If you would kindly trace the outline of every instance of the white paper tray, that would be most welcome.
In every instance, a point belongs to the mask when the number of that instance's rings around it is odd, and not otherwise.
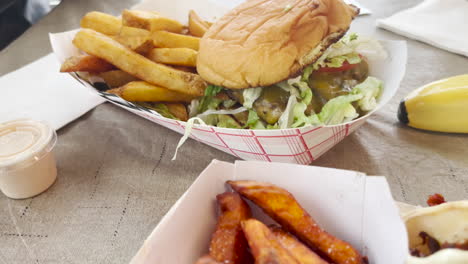
[[[193,263],[201,256],[208,253],[208,245],[217,220],[215,195],[227,191],[225,183],[228,180],[253,180],[272,183],[289,191],[322,227],[330,233],[350,243],[364,255],[368,256],[371,264],[403,264],[408,255],[406,229],[391,195],[387,181],[384,177],[370,177],[358,172],[299,165],[250,161],[240,161],[233,164],[214,160],[200,175],[192,185],[174,205],[155,228],[131,262],[131,264],[150,264],[155,263],[186,264]],[[255,206],[250,203],[254,217],[271,224],[272,220],[267,217]]]

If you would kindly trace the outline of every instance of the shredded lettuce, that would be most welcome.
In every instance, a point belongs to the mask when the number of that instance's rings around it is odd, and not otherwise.
[[[171,113],[166,105],[161,103],[155,103],[139,102],[138,104],[144,107],[154,110],[164,117],[172,119],[178,120],[180,120],[176,117]]]
[[[280,82],[276,84],[279,87],[285,91],[290,93],[292,95],[297,96],[295,97],[300,98],[300,93],[298,89],[292,85],[290,81],[289,80],[285,80],[285,81]]]
[[[178,149],[183,145],[190,135],[193,128],[195,122],[198,121],[199,124],[206,125],[203,120],[197,117],[191,117],[186,123],[185,131],[183,136],[178,143],[173,157],[172,160],[176,160]]]
[[[215,97],[223,88],[220,86],[212,85],[208,85],[205,90],[205,94],[204,95],[201,99],[198,106],[197,111],[198,113],[202,113],[209,109],[216,109],[222,101],[222,100]]]
[[[362,36],[356,41],[355,46],[355,52],[358,53],[371,60],[383,60],[387,58],[388,54],[384,47],[382,46],[378,40],[366,36]]]
[[[198,113],[203,113],[208,110],[211,109],[217,109],[218,107],[222,102],[222,100],[218,98],[209,96],[206,96],[202,98],[198,106]]]
[[[359,53],[353,52],[355,53],[350,53],[342,56],[345,56],[346,61],[347,61],[351,64],[357,64],[361,62],[362,60],[362,59],[359,55]]]
[[[221,109],[223,110],[210,109],[196,116],[200,118],[201,118],[205,116],[214,115],[218,114],[219,115],[227,115],[240,113],[248,110],[248,109],[244,107],[240,107],[236,109]]]
[[[253,105],[253,104],[261,95],[263,89],[262,87],[259,87],[255,88],[243,89],[243,97],[244,101],[243,106],[249,109],[251,109]]]
[[[378,40],[372,38],[359,36],[355,33],[353,33],[344,37],[325,51],[326,57],[329,58],[340,56],[353,53],[360,54],[366,57],[374,59],[384,59],[388,56],[385,50]]]
[[[311,103],[313,94],[311,89],[309,86],[307,81],[303,81],[302,78],[302,76],[298,76],[298,77],[290,79],[286,82],[290,85],[299,89],[300,93],[300,97],[305,104],[308,105]]]
[[[307,105],[304,103],[300,102],[295,105],[293,110],[294,116],[294,122],[291,127],[296,128],[296,127],[300,127],[308,125],[319,125],[322,123],[321,122],[316,114],[310,115],[312,116],[307,116],[305,113],[306,108],[307,110]]]
[[[331,67],[338,68],[342,66],[345,61],[351,64],[356,64],[361,62],[361,58],[359,54],[371,59],[384,59],[388,56],[387,53],[381,44],[377,40],[366,37],[361,37],[354,33],[352,33],[344,37],[339,41],[330,46],[320,57],[314,64],[310,65],[304,70],[302,78],[304,81],[308,80],[311,73],[321,67]]]
[[[383,83],[375,77],[368,77],[365,81],[355,86],[350,94],[339,96],[328,101],[323,107],[320,113],[307,116],[305,113],[307,105],[304,101],[298,102],[291,99],[296,97],[292,94],[285,110],[277,124],[279,128],[296,127],[311,125],[317,126],[322,124],[327,125],[335,125],[350,121],[358,117],[359,115],[352,103],[356,102],[360,109],[364,111],[372,111],[377,105],[376,99],[381,94]]]
[[[205,124],[213,126],[216,126],[218,122],[218,116],[217,114],[213,114],[211,115],[207,115],[202,117],[198,117],[201,118],[205,123]]]
[[[310,65],[306,67],[303,72],[301,79],[304,82],[308,82],[309,80],[309,78],[314,69],[314,65]]]
[[[341,67],[346,60],[346,57],[344,56],[338,56],[328,59],[328,63],[327,61],[324,61],[323,66],[331,67],[333,68],[337,68]]]
[[[245,125],[246,128],[255,129],[265,129],[265,127],[259,117],[257,113],[253,110],[249,110],[249,113],[247,121]]]
[[[280,129],[284,129],[290,127],[291,127],[293,120],[294,114],[293,109],[294,111],[294,107],[297,103],[297,100],[295,95],[291,94],[291,96],[289,97],[287,105],[284,111],[277,122]]]
[[[243,107],[240,107],[236,109],[224,109],[220,110],[212,109],[207,110],[201,114],[197,115],[197,117],[202,119],[206,124],[215,126],[220,121],[219,118],[220,115],[227,115],[236,114],[242,112],[247,111],[247,109]]]
[[[193,99],[188,107],[188,111],[189,117],[193,117],[197,115],[198,114],[198,110],[200,102],[198,99]]]
[[[297,76],[299,77],[289,79],[286,81],[281,82],[277,84],[279,87],[295,96],[307,105],[311,104],[313,94],[311,89],[309,86],[307,81],[303,81],[302,76]]]
[[[224,115],[220,114],[218,116],[218,120],[217,127],[231,128],[235,128],[239,129],[243,128],[240,125],[235,119],[228,115]]]
[[[372,77],[368,77],[365,81],[359,84],[354,87],[351,93],[354,94],[359,94],[363,96],[358,102],[360,109],[364,111],[370,111],[376,108],[377,104],[376,98],[379,96],[383,88],[383,82],[376,78]]]
[[[324,66],[325,66],[333,68],[337,68],[342,67],[345,61],[346,61],[351,64],[357,64],[361,62],[362,60],[358,53],[350,53],[348,54],[342,55],[334,57],[328,59],[324,62]]]
[[[278,123],[276,123],[272,125],[268,124],[266,127],[266,129],[278,129],[279,128]]]
[[[360,94],[349,94],[347,95],[342,95],[334,98],[328,101],[323,107],[321,111],[318,115],[319,120],[326,125],[334,125],[349,121],[359,116],[356,110],[351,103],[360,99],[364,96]]]
[[[264,123],[260,120],[256,122],[254,126],[251,127],[251,129],[255,129],[258,130],[262,129],[266,129]]]
[[[208,85],[205,90],[204,95],[207,96],[216,96],[223,88],[224,87],[213,85]]]
[[[225,108],[229,108],[233,107],[236,103],[236,101],[230,99],[228,100],[223,101],[223,105]]]

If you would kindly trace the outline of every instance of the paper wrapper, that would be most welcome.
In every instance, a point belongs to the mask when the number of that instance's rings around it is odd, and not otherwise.
[[[194,263],[201,256],[208,253],[208,246],[217,221],[216,195],[227,191],[226,180],[252,180],[272,183],[289,191],[319,224],[323,228],[332,234],[350,243],[364,255],[368,256],[370,264],[403,264],[408,255],[406,230],[388,186],[385,177],[368,177],[358,172],[299,165],[250,161],[239,161],[234,164],[221,162],[215,160],[205,169],[193,184],[169,211],[145,242],[131,262],[133,264],[166,263],[182,264]],[[268,224],[272,222],[259,208],[251,204],[253,217],[261,220]]]
[[[333,126],[309,127],[275,130],[256,130],[220,128],[211,126],[195,125],[190,136],[192,138],[242,159],[303,164],[309,164],[319,157],[363,124],[370,115],[387,103],[396,92],[405,73],[406,61],[406,43],[401,41],[381,41],[389,55],[386,60],[376,61],[369,61],[370,67],[370,74],[384,81],[384,90],[378,101],[378,106],[375,110],[360,118],[347,123]],[[144,10],[156,10],[162,14],[186,23],[189,10],[193,9],[203,17],[212,20],[220,16],[241,1],[185,0],[173,0],[169,6],[165,0],[153,0],[144,2],[132,8]],[[177,132],[183,134],[187,123],[162,117],[156,112],[136,105],[126,101],[115,95],[97,91],[91,84],[79,78],[77,74],[72,74],[77,80],[92,91],[99,94],[108,101],[131,112]],[[52,47],[60,62],[73,55],[80,53],[71,43],[76,31],[70,31],[50,35]]]

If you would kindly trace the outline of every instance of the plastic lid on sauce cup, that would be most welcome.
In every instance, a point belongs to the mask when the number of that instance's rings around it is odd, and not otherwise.
[[[56,171],[55,160],[51,152],[56,144],[57,138],[55,131],[45,123],[38,121],[27,119],[21,119],[0,124],[0,189],[8,196],[12,198],[25,198],[33,196],[40,193],[49,187],[55,181],[56,175]]]

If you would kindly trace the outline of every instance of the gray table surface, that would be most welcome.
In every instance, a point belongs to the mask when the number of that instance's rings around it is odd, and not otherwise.
[[[46,192],[32,199],[20,200],[10,200],[0,194],[0,263],[128,263],[145,239],[167,211],[212,159],[234,162],[234,157],[192,140],[188,141],[180,151],[177,161],[170,161],[180,135],[109,104],[103,104],[60,130],[56,151],[59,175],[58,181]],[[397,103],[411,90],[433,80],[468,72],[468,59],[416,41],[408,40],[408,59],[407,73],[398,92],[391,102],[370,118],[366,124],[319,159],[313,165],[362,171],[370,175],[383,175],[387,177],[395,199],[416,204],[423,204],[428,194],[441,191],[449,200],[466,199],[468,195],[468,137],[464,135],[453,135],[423,132],[401,126],[396,119]],[[77,28],[82,15],[88,11],[95,10],[118,14],[122,9],[132,6],[137,1],[95,0],[64,0],[56,9],[0,53],[0,76],[14,70],[51,52],[47,34]],[[375,27],[375,20],[417,4],[419,0],[404,1],[362,0],[362,3],[374,11],[373,15],[360,17],[354,22],[355,28],[383,39],[406,39]]]

